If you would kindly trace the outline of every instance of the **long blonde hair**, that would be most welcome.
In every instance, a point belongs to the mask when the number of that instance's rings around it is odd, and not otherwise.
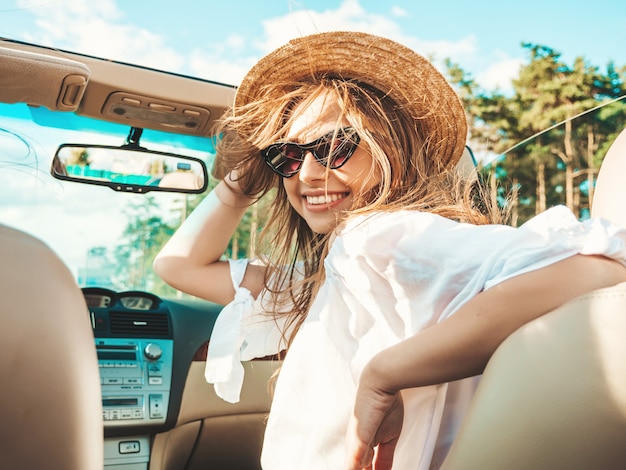
[[[287,315],[290,343],[307,314],[319,287],[324,279],[323,260],[328,248],[329,235],[314,233],[291,206],[279,177],[266,166],[259,154],[259,150],[285,137],[294,118],[294,108],[306,105],[325,93],[336,100],[342,111],[341,118],[354,128],[371,155],[371,174],[380,175],[380,183],[365,194],[353,195],[353,207],[343,218],[380,211],[414,210],[430,212],[455,220],[476,224],[503,222],[502,213],[488,205],[489,198],[484,197],[474,180],[465,180],[453,169],[443,167],[433,155],[440,155],[442,146],[420,130],[420,123],[388,96],[366,84],[335,77],[313,77],[304,83],[276,83],[268,86],[260,100],[226,114],[218,130],[222,138],[218,143],[217,172],[223,174],[235,168],[240,176],[239,185],[245,194],[259,198],[275,189],[275,194],[268,221],[260,236],[268,268],[265,283],[273,302],[272,311],[277,315]],[[285,304],[292,304],[286,313]]]

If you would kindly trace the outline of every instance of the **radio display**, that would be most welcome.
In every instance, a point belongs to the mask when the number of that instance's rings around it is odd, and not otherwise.
[[[136,397],[120,397],[118,398],[103,398],[102,403],[104,407],[119,406],[139,406],[139,399]]]
[[[98,350],[97,353],[98,360],[132,360],[132,361],[136,360],[136,355],[135,351],[114,351],[108,350],[104,351],[102,350]]]

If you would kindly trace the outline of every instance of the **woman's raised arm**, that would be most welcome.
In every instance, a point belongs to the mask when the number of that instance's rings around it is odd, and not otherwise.
[[[196,208],[161,250],[154,262],[154,270],[165,282],[177,289],[195,296],[224,305],[230,302],[234,296],[234,290],[231,279],[228,263],[220,259],[246,210],[254,201],[240,192],[236,180],[229,173]],[[242,284],[256,297],[262,291],[264,278],[264,267],[249,265]]]

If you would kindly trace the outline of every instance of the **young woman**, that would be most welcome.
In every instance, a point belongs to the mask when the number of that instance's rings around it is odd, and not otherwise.
[[[288,349],[277,383],[265,437],[262,464],[265,469],[370,468],[418,469],[435,468],[442,462],[472,394],[477,378],[494,350],[513,330],[584,292],[626,281],[625,231],[599,219],[580,223],[565,207],[552,208],[518,229],[498,224],[501,220],[454,171],[468,137],[464,111],[454,91],[427,60],[393,41],[361,33],[333,32],[299,38],[269,54],[253,67],[239,87],[233,108],[222,121],[217,170],[224,178],[169,241],[156,260],[155,268],[166,283],[194,295],[227,305],[219,317],[210,341],[206,375],[222,398],[237,402],[243,374],[239,361]],[[221,261],[228,243],[246,208],[271,190],[274,197],[261,258],[253,263]]]

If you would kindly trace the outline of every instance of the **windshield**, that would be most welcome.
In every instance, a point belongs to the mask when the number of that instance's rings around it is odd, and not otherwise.
[[[160,244],[187,215],[191,201],[197,199],[195,195],[153,192],[147,195],[119,194],[109,188],[58,181],[49,176],[51,161],[59,145],[71,142],[122,146],[129,132],[129,127],[90,119],[71,113],[61,113],[22,104],[0,104],[0,220],[37,236],[51,246],[69,267],[81,286],[98,286],[119,290],[140,289],[157,291],[165,288],[152,273],[151,262]],[[214,143],[211,138],[181,135],[147,130],[142,135],[141,145],[149,149],[180,154],[201,159],[211,168],[214,156]]]

